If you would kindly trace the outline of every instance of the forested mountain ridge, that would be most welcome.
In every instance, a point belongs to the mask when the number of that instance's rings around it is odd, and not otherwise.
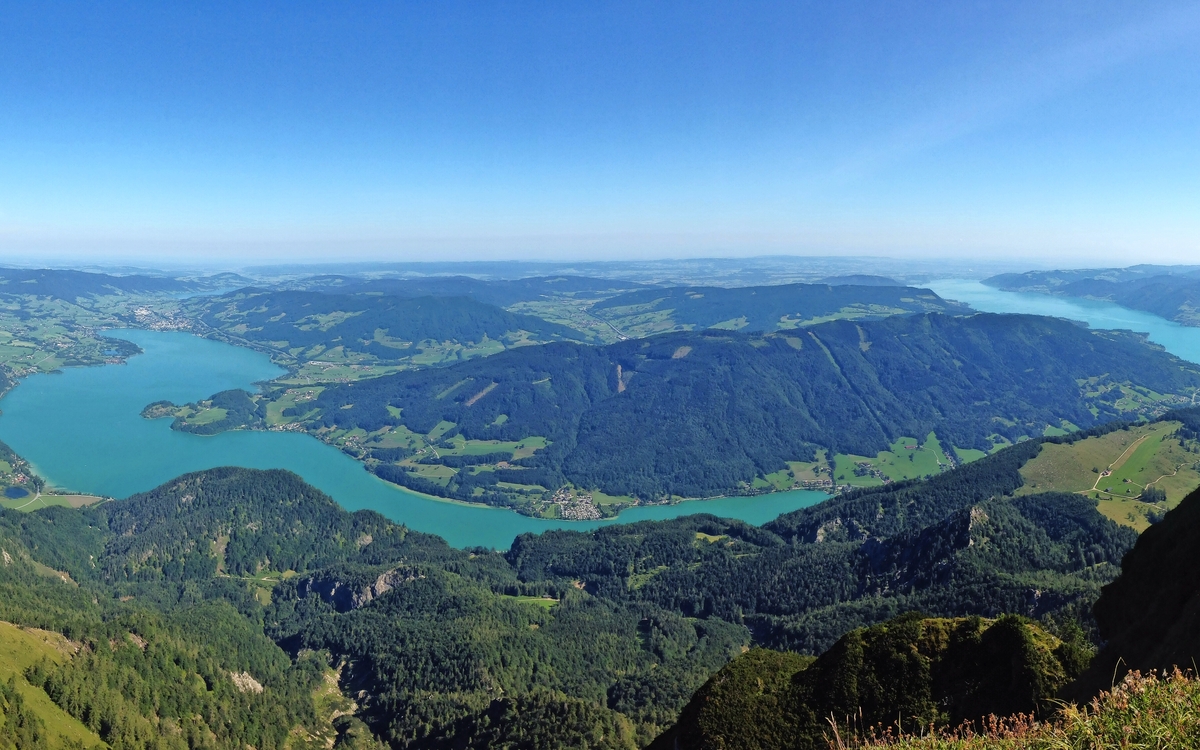
[[[986,647],[985,636],[952,634],[964,621],[930,637],[931,622],[912,615],[845,635],[813,664],[795,654],[756,650],[736,658],[697,692],[675,725],[656,740],[651,748],[819,748],[835,742],[831,721],[836,722],[848,747],[883,726],[896,733],[909,721],[907,742],[889,742],[888,747],[983,748],[1062,746],[1129,746],[1192,747],[1197,736],[1196,685],[1194,671],[1200,644],[1196,639],[1200,576],[1195,550],[1200,541],[1200,493],[1199,489],[1144,533],[1122,560],[1119,577],[1104,587],[1093,611],[1104,646],[1093,658],[1070,619],[1056,620],[1063,643],[1010,615],[1000,619],[1006,635]],[[939,724],[946,727],[987,714],[1042,713],[1066,700],[1083,703],[1110,689],[1084,711],[1067,710],[1055,720],[1038,725],[1013,719],[1004,724],[976,722],[973,742],[959,736],[917,740]],[[1192,436],[1200,419],[1195,409],[1173,414]],[[977,648],[990,654],[981,662],[968,653]],[[1044,512],[1059,515],[1051,503]]]
[[[768,286],[736,287],[692,286],[643,289],[614,296],[596,303],[589,310],[598,317],[611,322],[623,332],[658,333],[677,330],[692,330],[714,327],[732,330],[765,331],[787,330],[832,318],[877,319],[890,315],[935,312],[961,314],[971,311],[965,305],[944,300],[930,290],[899,285],[859,284],[785,284]]]
[[[1032,440],[926,482],[860,491],[759,527],[706,516],[518,538],[508,553],[454,550],[436,537],[411,531],[372,512],[348,513],[288,472],[225,468],[190,474],[130,499],[81,510],[53,508],[27,515],[0,511],[0,545],[15,564],[0,568],[0,618],[59,631],[93,645],[91,656],[27,675],[73,715],[91,717],[101,704],[114,706],[114,724],[96,724],[103,738],[143,736],[127,747],[148,747],[153,715],[175,722],[195,711],[216,736],[215,747],[278,747],[286,733],[300,731],[346,743],[366,730],[346,717],[333,726],[323,674],[336,667],[342,690],[355,701],[336,704],[398,748],[444,748],[527,741],[628,748],[647,742],[668,725],[706,679],[751,643],[819,652],[845,633],[918,607],[937,616],[1021,614],[1066,617],[1083,612],[1133,540],[1133,533],[1099,516],[1091,502],[1077,495],[1008,496],[1020,482],[1019,466],[1040,447]],[[166,653],[205,682],[157,706],[137,702],[167,676],[149,664]],[[144,675],[123,684],[122,663]]]
[[[431,480],[416,463],[449,465],[434,448],[418,459],[381,452],[371,466],[380,476],[425,492],[495,504],[519,505],[520,496],[551,492],[565,485],[644,501],[745,492],[762,476],[788,468],[788,461],[813,461],[818,452],[873,455],[900,437],[936,434],[945,443],[958,448],[990,449],[999,435],[1013,442],[1065,422],[1081,427],[1136,414],[1117,407],[1126,383],[1161,394],[1189,394],[1200,385],[1200,370],[1129,333],[1091,331],[1065,321],[1030,316],[986,315],[959,317],[931,314],[859,322],[835,321],[795,332],[748,334],[720,331],[681,332],[598,347],[562,343],[525,348],[445,368],[397,374],[326,388],[312,401],[290,412],[318,430],[359,430],[363,450],[397,444],[392,436],[437,434],[444,445],[447,439],[514,444],[537,437],[550,445],[522,458],[500,445],[506,454]],[[1170,398],[1147,406],[1161,411]]]
[[[335,361],[366,363],[420,363],[423,355],[433,363],[501,350],[509,346],[554,340],[583,338],[576,330],[529,315],[515,314],[468,297],[407,297],[373,294],[331,294],[309,291],[272,291],[250,288],[215,297],[198,298],[185,305],[188,314],[198,318],[204,325],[238,339],[270,347],[282,355],[299,361],[337,354]]]
[[[1039,616],[1058,611],[1078,612],[1116,572],[1115,566],[1137,535],[1098,514],[1094,502],[1079,495],[1055,493],[1010,497],[1022,483],[1019,468],[1040,450],[1039,441],[1029,441],[930,480],[855,491],[783,516],[760,528],[705,517],[607,527],[588,534],[555,531],[518,537],[508,555],[523,581],[575,580],[594,593],[620,601],[647,601],[694,616],[723,618],[747,624],[760,644],[819,652],[848,630],[917,609],[945,616],[1011,613]],[[713,543],[696,546],[697,533]]]
[[[1200,326],[1200,266],[1133,266],[1125,269],[1101,269],[1069,271],[1032,272],[1020,274],[1005,274],[985,279],[982,283],[1008,291],[1034,292],[1061,296],[1108,300],[1133,309],[1141,310],[1190,326]]]
[[[967,313],[969,307],[942,299],[928,289],[913,288],[877,276],[848,277],[827,283],[732,287],[702,286],[662,286],[567,275],[509,280],[482,280],[459,276],[394,279],[367,279],[339,276],[317,276],[289,283],[296,288],[333,294],[366,294],[405,297],[466,297],[515,312],[527,313],[571,326],[591,340],[612,342],[625,337],[641,337],[671,331],[715,327],[734,330],[767,331],[790,329],[830,319],[878,319],[889,315],[928,312]]]

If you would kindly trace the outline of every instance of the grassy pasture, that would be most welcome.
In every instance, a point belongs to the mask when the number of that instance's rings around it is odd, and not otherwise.
[[[500,595],[505,599],[511,600],[520,603],[533,605],[549,610],[560,602],[556,599],[547,597]]]
[[[456,426],[453,422],[442,420],[428,433],[428,439],[431,441],[436,441]]]
[[[569,295],[563,295],[541,299],[518,302],[506,309],[511,312],[534,315],[550,322],[568,326],[584,334],[594,343],[612,343],[619,340],[617,333],[606,323],[589,313],[589,309],[599,298],[586,298]]]
[[[818,449],[816,453],[816,460],[812,462],[789,462],[789,468],[796,481],[814,481],[830,478],[828,457],[826,449]]]
[[[311,386],[322,383],[351,381],[377,377],[410,368],[394,365],[386,365],[368,361],[364,362],[332,362],[323,358],[319,360],[310,360],[300,363],[295,372],[272,382],[283,385],[296,386],[304,385]]]
[[[453,448],[439,449],[440,455],[484,455],[497,452],[506,452],[515,453],[528,450],[524,455],[531,455],[536,449],[545,447],[548,443],[544,438],[535,437],[517,441],[483,440],[467,440],[458,435],[449,440]]]
[[[989,454],[985,452],[977,449],[963,449],[955,447],[955,452],[956,456],[961,463],[968,463],[985,457]]]
[[[202,425],[220,421],[226,418],[227,414],[227,410],[219,407],[211,407],[199,409],[183,416],[189,424],[196,425]]]
[[[996,452],[1013,444],[1011,441],[997,434],[994,434],[988,437],[992,442],[992,446],[990,450],[986,451],[975,449],[954,448],[956,456],[960,463],[969,463]]]
[[[26,497],[16,498],[9,498],[0,496],[0,507],[28,512],[52,506],[62,507],[79,508],[99,502],[105,499],[97,496],[76,494],[65,495],[32,493]]]
[[[837,320],[858,320],[868,317],[881,317],[907,313],[905,309],[875,304],[857,304],[844,307],[835,312],[820,316],[803,319],[798,317],[784,316],[778,325],[778,330],[786,330],[815,325],[821,323]]]
[[[413,432],[403,425],[398,425],[378,434],[371,446],[376,447],[391,448],[396,447],[419,448],[425,445],[424,437]]]
[[[11,678],[15,677],[18,688],[27,705],[44,723],[53,746],[64,747],[71,743],[81,744],[85,747],[105,747],[100,738],[52,702],[45,692],[29,684],[24,677],[25,670],[44,659],[61,664],[74,653],[76,646],[61,635],[40,630],[19,628],[7,622],[0,622],[0,678],[6,682]]]
[[[1024,494],[1052,490],[1072,492],[1104,491],[1110,486],[1115,494],[1136,496],[1145,485],[1174,473],[1180,464],[1195,463],[1197,457],[1184,451],[1178,440],[1170,437],[1180,425],[1174,422],[1137,426],[1065,445],[1045,444],[1040,454],[1020,469],[1027,485],[1018,491]],[[1136,484],[1136,492],[1124,492]],[[1100,476],[1106,470],[1112,472],[1110,476]]]
[[[629,496],[613,496],[594,490],[589,494],[592,494],[593,502],[596,506],[607,505],[634,505],[637,501],[633,498]]]
[[[304,388],[288,388],[267,403],[265,420],[268,426],[273,426],[302,420],[303,417],[284,416],[283,412],[288,409],[306,404],[312,404],[323,389],[321,385]]]
[[[910,437],[902,437],[894,442],[888,451],[882,451],[874,457],[861,456],[850,454],[840,454],[835,457],[837,483],[863,487],[880,486],[885,482],[880,476],[873,474],[858,476],[853,471],[860,463],[869,464],[872,470],[893,481],[917,478],[936,474],[949,468],[950,462],[935,434],[931,431],[923,441]]]
[[[1018,494],[1054,491],[1082,493],[1096,500],[1101,513],[1117,522],[1141,530],[1149,526],[1147,514],[1173,507],[1200,484],[1200,473],[1196,468],[1200,455],[1191,452],[1173,435],[1180,425],[1176,421],[1135,426],[1068,445],[1045,445],[1040,454],[1020,470],[1027,484],[1018,490]],[[1137,498],[1148,485],[1163,490],[1167,496],[1165,508],[1141,502]]]

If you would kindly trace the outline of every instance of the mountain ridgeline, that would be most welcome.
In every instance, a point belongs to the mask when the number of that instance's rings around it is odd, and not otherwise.
[[[513,482],[553,489],[566,484],[647,500],[744,492],[758,476],[784,468],[787,461],[812,461],[817,450],[873,456],[899,437],[936,433],[945,443],[960,448],[991,449],[997,435],[1013,441],[1042,434],[1046,426],[1069,422],[1082,428],[1131,414],[1118,408],[1116,384],[1129,384],[1161,394],[1191,394],[1200,384],[1200,370],[1129,333],[1089,330],[1062,320],[1020,315],[949,316],[930,313],[859,322],[835,321],[792,332],[748,334],[720,331],[682,332],[599,347],[562,343],[520,349],[452,366],[330,386],[300,412],[316,407],[315,425],[375,432],[400,426],[424,435],[443,423],[453,423],[445,437],[513,441],[540,435],[550,446],[495,472],[460,473],[447,485],[419,484],[415,489],[469,499],[494,490],[496,482]],[[416,478],[386,464],[381,476],[414,486]]]
[[[62,269],[34,269],[0,268],[0,296],[25,296],[48,297],[73,302],[82,298],[136,294],[165,294],[216,289],[238,282],[246,282],[244,278],[232,273],[222,273],[195,279],[181,279],[165,276],[154,276],[138,274],[120,275]]]
[[[876,319],[890,315],[935,312],[958,314],[969,312],[969,308],[959,303],[944,300],[930,290],[903,286],[892,281],[892,285],[851,283],[819,284],[790,284],[728,288],[704,286],[641,289],[611,297],[592,306],[591,313],[603,319],[613,321],[622,329],[643,323],[643,319],[655,320],[658,331],[716,328],[751,331],[770,331],[791,329],[833,317]]]
[[[465,276],[434,276],[400,279],[389,278],[369,279],[346,276],[328,275],[307,278],[297,283],[305,289],[330,293],[379,294],[410,298],[423,297],[469,297],[483,303],[505,308],[521,303],[555,297],[606,297],[642,288],[647,285],[622,280],[595,278],[574,275],[540,276],[518,279],[497,279],[483,280]]]
[[[133,292],[176,292],[192,289],[196,286],[170,278],[135,275],[123,276],[67,270],[2,268],[0,272],[0,295],[27,295],[44,296],[71,301],[81,297],[118,294]]]

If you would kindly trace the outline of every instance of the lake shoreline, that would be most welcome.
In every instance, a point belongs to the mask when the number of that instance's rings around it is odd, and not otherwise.
[[[101,497],[123,498],[150,490],[181,475],[220,466],[291,470],[349,511],[370,509],[412,529],[438,535],[455,547],[507,549],[518,535],[556,529],[583,531],[614,525],[705,513],[761,525],[782,514],[826,500],[827,494],[811,491],[789,491],[749,497],[690,500],[670,505],[643,505],[626,508],[615,518],[596,520],[538,519],[501,508],[423,495],[391,485],[365,470],[362,463],[327,443],[290,431],[233,430],[209,437],[171,430],[168,421],[143,419],[141,410],[152,402],[192,403],[227,389],[254,389],[254,384],[286,374],[264,354],[186,332],[113,329],[104,334],[136,343],[144,353],[129,358],[121,368],[93,367],[70,368],[52,378],[32,374],[3,398],[0,437],[31,464],[49,485]]]

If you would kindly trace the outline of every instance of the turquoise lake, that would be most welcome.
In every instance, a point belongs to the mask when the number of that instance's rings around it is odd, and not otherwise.
[[[29,376],[0,401],[0,437],[53,485],[85,493],[121,498],[150,489],[187,472],[228,465],[256,468],[291,469],[349,510],[371,509],[417,530],[438,534],[455,546],[508,547],[516,535],[555,528],[588,529],[611,523],[663,519],[703,512],[762,524],[786,512],[815,504],[827,496],[820,492],[794,491],[760,496],[691,501],[674,505],[630,508],[615,521],[591,522],[547,521],[522,516],[511,511],[443,502],[412,493],[378,479],[351,457],[303,433],[236,431],[205,437],[169,430],[170,419],[146,420],[139,415],[143,407],[157,400],[188,403],[230,388],[255,389],[253,384],[284,373],[263,354],[179,332],[124,330],[107,334],[132,341],[145,351],[122,365],[66,369],[62,373]]]
[[[1149,334],[1149,340],[1164,347],[1167,351],[1185,360],[1200,364],[1200,328],[1184,326],[1149,313],[1132,310],[1113,303],[1051,296],[1042,294],[1006,292],[989,287],[977,281],[945,280],[923,285],[945,298],[962,302],[981,312],[1008,313],[1021,313],[1059,317],[1086,322],[1094,329],[1123,329]]]
[[[616,521],[590,522],[542,521],[499,509],[461,505],[429,499],[377,479],[355,460],[309,436],[297,433],[237,431],[209,437],[171,431],[169,419],[145,420],[139,414],[152,401],[192,402],[229,388],[255,389],[253,383],[277,377],[283,371],[259,353],[183,333],[128,330],[109,334],[138,343],[144,352],[122,365],[67,369],[61,374],[29,376],[0,401],[0,438],[33,464],[52,484],[82,492],[121,498],[150,489],[183,473],[224,465],[292,470],[351,510],[370,508],[418,530],[439,534],[454,545],[507,548],[517,534],[559,528],[583,530],[607,524],[663,519],[701,512],[762,524],[785,512],[815,504],[827,496],[817,492],[796,491],[744,498],[724,498],[626,510]],[[1083,321],[1095,328],[1137,330],[1179,357],[1200,363],[1200,330],[1108,303],[999,291],[973,281],[949,280],[928,284],[936,293],[986,312],[1050,315]]]

